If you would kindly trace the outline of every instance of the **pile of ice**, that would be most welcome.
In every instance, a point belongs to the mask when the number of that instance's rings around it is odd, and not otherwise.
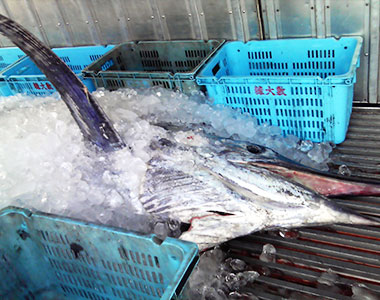
[[[129,228],[142,232],[151,231],[145,216],[140,216],[142,210],[138,203],[131,203],[130,198],[138,193],[137,189],[142,176],[145,171],[147,157],[135,155],[127,148],[107,155],[94,149],[86,147],[81,134],[64,103],[53,97],[41,98],[34,98],[22,96],[15,96],[0,99],[0,138],[2,142],[0,149],[0,208],[11,205],[37,209],[47,212],[74,217],[90,221]],[[122,120],[135,124],[129,129],[122,132],[123,138],[130,139],[133,134],[138,136],[143,140],[146,134],[155,134],[146,121],[140,120],[133,123],[134,116]],[[123,121],[119,120],[119,129]],[[138,138],[134,142],[139,143]]]
[[[200,258],[199,264],[197,266],[190,277],[187,288],[184,293],[186,299],[197,300],[216,300],[239,299],[255,300],[259,299],[249,290],[249,286],[260,276],[259,273],[250,268],[245,262],[239,259],[226,258],[225,253],[218,248],[216,248],[203,254]]]
[[[257,119],[249,114],[243,114],[231,108],[220,105],[214,105],[201,93],[196,91],[190,96],[165,89],[158,88],[156,89],[148,89],[139,93],[134,90],[121,90],[113,92],[102,90],[98,90],[95,95],[103,106],[107,105],[106,112],[112,115],[118,108],[121,112],[125,110],[132,111],[142,118],[152,123],[159,123],[166,122],[178,125],[200,125],[208,132],[218,136],[251,142],[266,146],[295,161],[314,168],[322,170],[328,170],[329,155],[335,146],[328,142],[322,143],[313,143],[310,141],[302,141],[294,135],[282,136],[280,127],[274,126],[265,123],[260,126],[257,125]]]
[[[139,186],[147,167],[146,162],[152,157],[152,150],[148,147],[153,137],[161,134],[166,130],[152,124],[167,122],[184,125],[203,127],[209,132],[225,137],[231,137],[268,146],[293,159],[314,167],[325,168],[331,148],[329,144],[314,144],[307,142],[300,143],[297,137],[291,136],[284,138],[280,136],[280,129],[268,126],[257,126],[254,118],[239,113],[228,108],[210,106],[202,94],[196,93],[189,97],[183,94],[163,89],[150,89],[140,92],[128,89],[113,92],[99,90],[93,94],[113,122],[115,127],[129,147],[106,155],[93,147],[87,147],[77,126],[64,103],[55,97],[37,98],[18,95],[0,99],[0,138],[2,145],[0,149],[0,208],[10,205],[25,207],[111,225],[120,226],[143,232],[151,231],[153,226],[146,216],[141,216],[143,210],[139,201],[133,201],[139,193]],[[162,224],[154,227],[163,236],[169,231],[178,232],[177,224]]]

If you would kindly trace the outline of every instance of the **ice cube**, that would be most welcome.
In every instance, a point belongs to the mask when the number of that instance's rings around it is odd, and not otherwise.
[[[332,152],[333,148],[329,142],[323,142],[325,143],[320,143],[321,148],[326,154],[330,154]]]
[[[322,163],[325,159],[326,157],[321,148],[319,144],[315,145],[313,149],[308,152],[308,157],[312,160],[317,163]]]
[[[288,147],[293,149],[296,148],[297,144],[299,140],[300,139],[296,136],[292,135],[287,135],[289,136],[286,136],[284,140],[287,146]]]
[[[336,284],[338,279],[338,275],[331,269],[326,270],[328,271],[322,273],[320,277],[317,279],[318,283],[329,286],[332,286]]]
[[[103,210],[98,216],[97,220],[101,223],[106,225],[110,223],[113,217],[113,215],[112,211],[107,210]]]
[[[124,201],[122,196],[116,190],[112,190],[107,199],[109,203],[110,207],[115,209],[123,205]]]
[[[293,239],[299,237],[299,233],[297,229],[280,229],[278,232],[279,235],[284,238],[291,238]]]
[[[378,294],[374,291],[370,290],[365,284],[361,283],[354,283],[352,287],[352,299],[357,300],[379,300],[380,298]]]
[[[189,285],[191,289],[196,289],[197,287],[205,282],[210,282],[217,272],[223,260],[225,255],[218,247],[214,249],[206,252],[201,255],[199,262],[189,279]]]
[[[164,239],[168,236],[168,232],[169,230],[167,224],[164,222],[159,222],[155,225],[154,230],[154,234],[156,234],[160,239]]]
[[[210,287],[206,287],[204,290],[203,295],[202,294],[204,300],[219,300],[224,299],[214,288]]]
[[[235,271],[243,271],[246,267],[246,263],[243,261],[239,259],[232,259],[230,262],[230,264],[231,268]]]
[[[274,246],[270,244],[265,244],[263,247],[262,253],[261,253],[259,258],[261,261],[268,262],[275,262],[276,260],[275,254],[276,256],[276,250]]]
[[[239,277],[243,279],[248,283],[252,283],[260,276],[258,272],[254,271],[244,271],[246,272],[239,273]]]
[[[303,152],[308,152],[312,149],[314,145],[312,141],[308,140],[303,140],[299,142],[297,148],[298,149]]]
[[[338,170],[339,174],[340,174],[344,176],[351,176],[352,174],[351,170],[345,165],[340,165]]]

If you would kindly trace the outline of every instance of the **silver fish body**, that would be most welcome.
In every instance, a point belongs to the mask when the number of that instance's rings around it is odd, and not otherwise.
[[[181,239],[196,242],[201,250],[211,247],[231,239],[260,230],[281,227],[294,227],[334,223],[357,224],[372,224],[373,222],[361,216],[339,208],[330,200],[298,184],[288,180],[265,169],[242,163],[250,156],[250,152],[233,141],[227,140],[208,139],[203,135],[196,134],[189,132],[188,136],[193,139],[199,135],[203,142],[199,145],[192,146],[176,141],[175,133],[169,133],[164,139],[160,138],[153,142],[155,150],[154,158],[150,161],[144,182],[141,188],[140,201],[147,212],[165,218],[177,219],[185,223],[190,223],[190,228],[180,236]]]

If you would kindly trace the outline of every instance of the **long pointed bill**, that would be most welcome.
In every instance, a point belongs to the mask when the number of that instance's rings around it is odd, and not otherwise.
[[[272,162],[268,161],[260,161],[248,162],[250,164],[268,169],[268,170],[309,188],[325,196],[361,195],[372,196],[380,196],[380,185],[341,178],[338,176],[297,165],[294,165],[288,162],[280,162],[276,160]]]
[[[110,151],[125,147],[125,145],[107,117],[84,85],[65,63],[61,61],[55,53],[41,42],[33,35],[20,25],[6,17],[0,14],[0,32],[8,38],[25,53],[26,53],[54,86],[61,96],[62,100],[66,103],[71,113],[81,130],[84,137],[105,151]]]

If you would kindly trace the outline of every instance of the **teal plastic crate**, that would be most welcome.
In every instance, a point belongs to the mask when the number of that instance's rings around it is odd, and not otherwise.
[[[20,48],[14,47],[10,47],[6,48],[0,48],[0,71],[6,68],[24,56],[25,56],[24,52],[19,49]],[[0,96],[7,96],[11,94],[11,92],[6,82],[5,77],[4,77],[0,75]]]
[[[38,68],[29,57],[24,57],[1,72],[0,74],[6,81],[11,95],[12,94],[23,93],[23,94],[39,96],[47,96],[57,91],[52,84],[48,81],[46,77]],[[103,55],[114,47],[112,44],[108,46],[90,46],[80,47],[58,48],[52,49],[70,68],[80,78],[90,91],[94,91],[95,89],[92,80],[82,78],[81,72],[86,66],[100,58]]]
[[[265,123],[281,127],[283,135],[293,134],[303,139],[311,140],[315,142],[330,141],[338,144],[344,141],[347,130],[352,109],[353,89],[356,78],[356,69],[358,68],[362,43],[362,37],[343,37],[345,38],[276,40],[226,43],[207,63],[197,76],[197,83],[206,86],[208,94],[213,99],[215,104],[224,104],[255,116],[260,124]]]
[[[154,235],[144,236],[107,227],[80,222],[74,220],[12,207],[0,210],[0,299],[63,299],[91,299],[95,300],[116,299],[173,299],[179,295],[198,259],[198,249],[196,244],[167,237],[162,243]]]
[[[94,63],[90,65],[83,71],[84,78],[92,78],[96,87],[104,87],[110,90],[115,90],[121,88],[145,88],[155,86],[160,86],[170,89],[177,89],[185,93],[189,93],[200,88],[195,81],[195,76],[198,71],[212,54],[223,44],[223,41],[209,40],[211,41],[195,40],[190,41],[152,41],[130,42],[124,43],[118,46]]]

